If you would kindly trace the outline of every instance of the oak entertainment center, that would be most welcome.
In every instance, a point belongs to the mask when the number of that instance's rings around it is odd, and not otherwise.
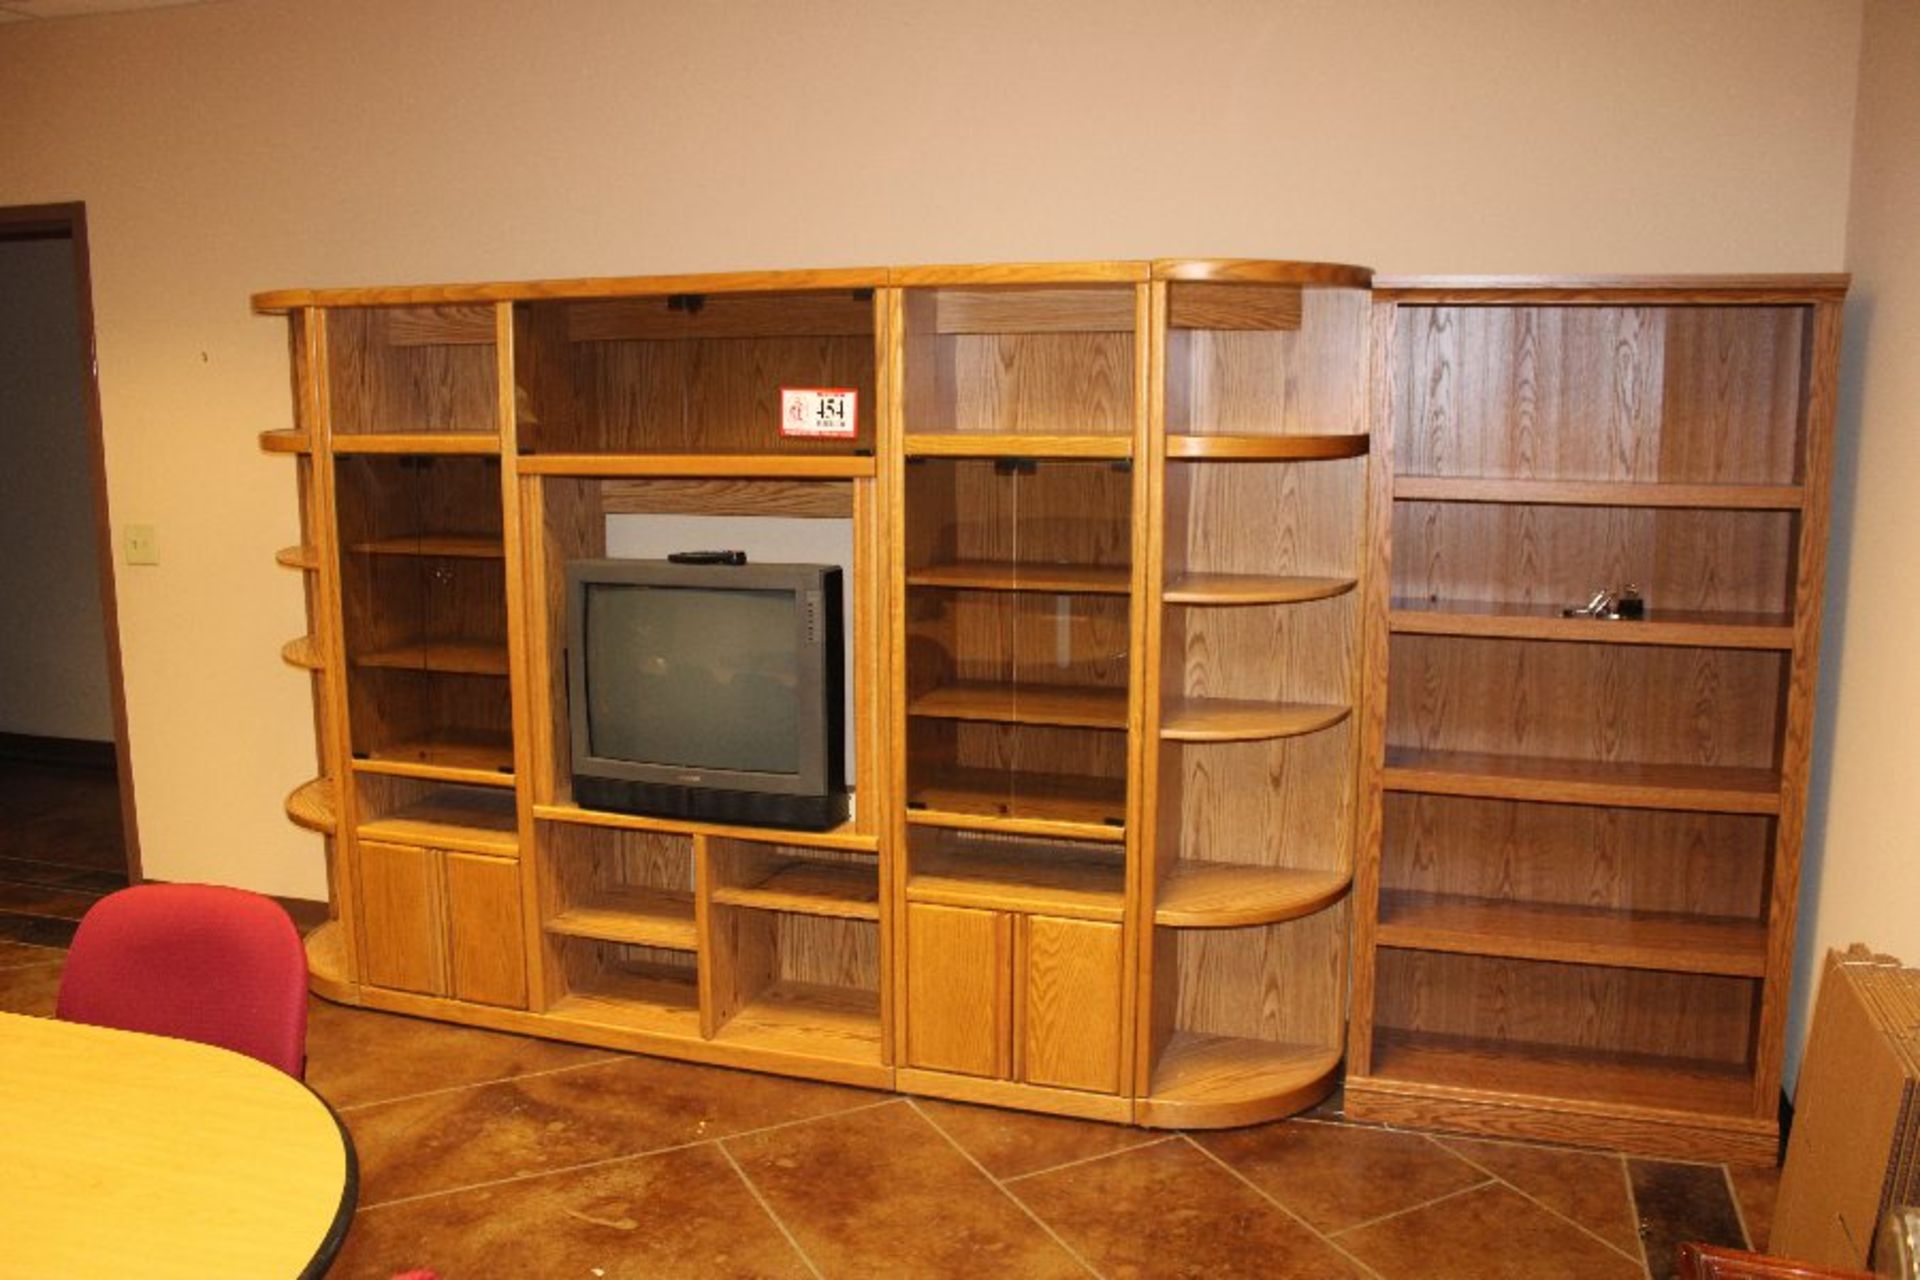
[[[368,1007],[726,1065],[1144,1125],[1218,1128],[1308,1108],[1347,1074],[1347,1110],[1364,1118],[1716,1158],[1772,1160],[1811,722],[1842,276],[1377,280],[1359,267],[1234,259],[810,271],[265,293],[253,305],[290,321],[296,420],[261,443],[298,461],[302,541],[278,557],[305,577],[310,628],[284,655],[312,673],[320,774],[288,797],[288,816],[325,836],[333,919],[308,940],[315,991]],[[566,573],[690,517],[736,533],[768,520],[818,522],[847,556],[851,820],[821,832],[601,812],[575,803],[569,752]],[[783,433],[783,388],[853,391],[846,435]],[[1645,617],[1564,616],[1562,608],[1635,585]]]

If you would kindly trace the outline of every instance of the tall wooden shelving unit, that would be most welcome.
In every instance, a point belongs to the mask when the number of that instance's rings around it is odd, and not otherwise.
[[[1347,1099],[1360,1118],[1714,1158],[1772,1161],[1812,720],[1842,277],[1705,279],[1386,281],[1377,292],[1375,389],[1384,455],[1374,515],[1367,738],[1381,767],[1370,790]],[[1631,582],[1647,596],[1644,621],[1563,617],[1563,607]]]
[[[317,991],[372,1007],[723,1064],[1148,1125],[1242,1125],[1311,1106],[1347,1066],[1350,1109],[1391,1121],[1736,1158],[1770,1157],[1810,733],[1840,278],[1389,282],[1322,263],[1166,261],[762,273],[285,293],[254,300],[292,322],[296,420],[261,443],[298,459],[302,540],[277,556],[307,582],[309,628],[284,654],[314,680],[319,773],[286,799],[290,818],[326,836],[335,920],[309,943]],[[832,832],[778,831],[597,812],[572,801],[565,685],[563,568],[666,516],[831,521],[850,546],[854,818]],[[857,387],[861,426],[852,440],[786,439],[776,429],[781,385]],[[1645,621],[1561,618],[1559,607],[1633,581],[1649,595]]]

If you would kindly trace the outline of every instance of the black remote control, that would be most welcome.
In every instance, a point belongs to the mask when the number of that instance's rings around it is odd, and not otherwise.
[[[698,565],[721,565],[739,566],[747,564],[747,554],[742,550],[698,550],[671,553],[666,557],[670,563]]]

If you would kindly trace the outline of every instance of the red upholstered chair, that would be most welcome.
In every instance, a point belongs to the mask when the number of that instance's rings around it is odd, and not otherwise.
[[[68,954],[56,1004],[59,1019],[200,1041],[252,1056],[299,1078],[304,1069],[307,971],[304,947],[287,913],[269,898],[237,889],[206,885],[152,884],[123,889],[99,900],[83,917]]]

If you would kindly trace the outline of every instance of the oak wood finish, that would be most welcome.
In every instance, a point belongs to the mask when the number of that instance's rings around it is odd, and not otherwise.
[[[390,1011],[965,1100],[1160,1125],[1245,1124],[1307,1107],[1330,1089],[1342,1051],[1349,919],[1357,936],[1351,1056],[1357,1105],[1384,1116],[1672,1151],[1759,1151],[1771,1120],[1806,760],[1840,278],[1403,281],[1382,301],[1362,270],[1323,264],[1171,261],[764,273],[277,293],[255,303],[293,312],[296,420],[260,441],[300,467],[301,539],[279,559],[307,573],[321,776],[295,796],[335,795],[330,876],[340,918],[318,943],[317,989]],[[564,671],[564,564],[604,553],[608,513],[820,516],[854,524],[856,819],[838,831],[800,834],[580,810],[572,803]],[[852,442],[783,439],[773,421],[779,384],[856,386],[861,430]],[[1636,625],[1560,617],[1600,577],[1647,591],[1650,617]],[[1556,695],[1567,686],[1610,689],[1596,709]],[[323,830],[319,805],[288,805]]]
[[[1818,601],[1823,562],[1840,276],[1390,281],[1376,296],[1376,396],[1394,477],[1373,523],[1372,560],[1393,596],[1371,611],[1367,733],[1382,767],[1369,806],[1349,1109],[1364,1118],[1716,1159],[1773,1160],[1785,977],[1790,967]],[[1646,594],[1647,619],[1614,623],[1560,615],[1594,589],[1633,582]]]

